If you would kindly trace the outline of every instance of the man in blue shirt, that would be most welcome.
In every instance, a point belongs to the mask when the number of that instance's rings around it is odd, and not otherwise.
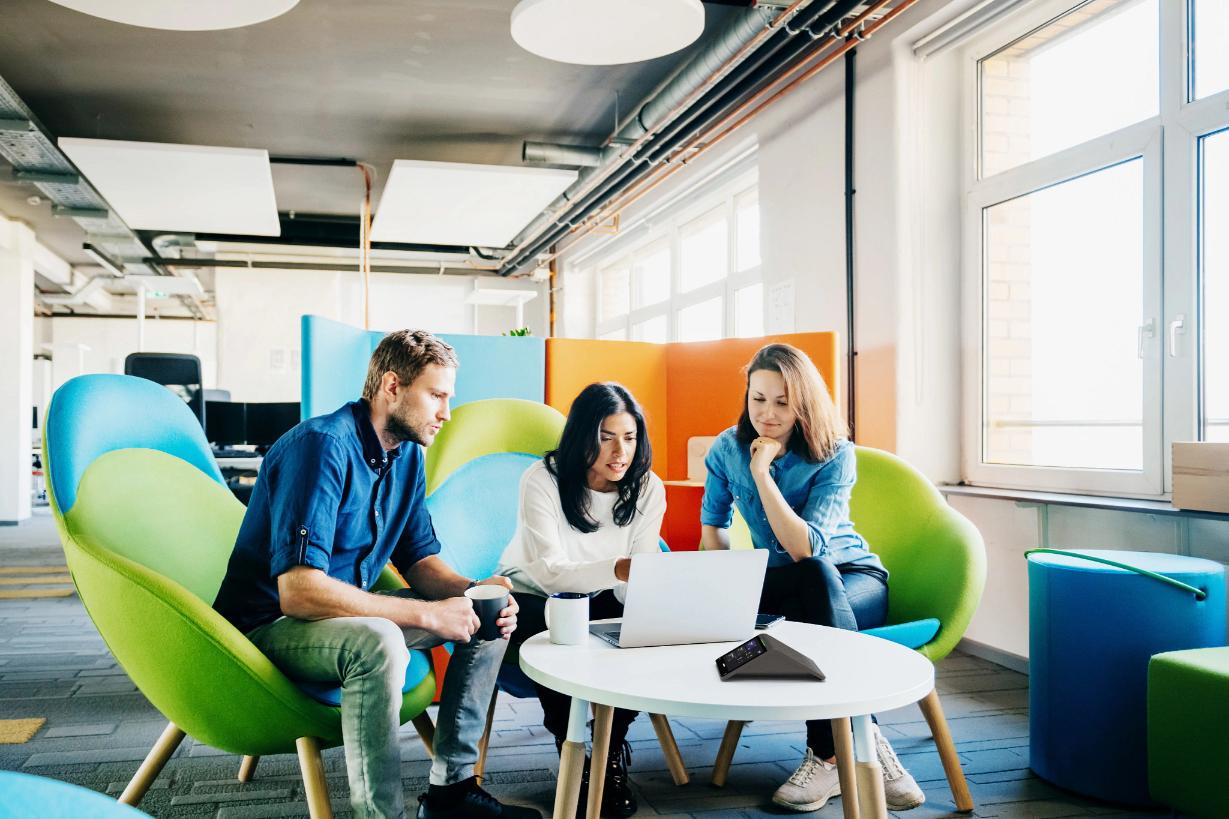
[[[451,640],[456,645],[441,697],[428,792],[419,798],[418,819],[541,818],[535,809],[502,805],[478,786],[474,772],[486,711],[518,609],[511,596],[497,623],[505,639],[489,641],[470,639],[481,624],[464,590],[479,583],[512,587],[508,578],[471,579],[458,574],[439,557],[440,545],[425,507],[424,451],[448,419],[458,363],[453,348],[426,332],[405,330],[384,337],[371,357],[362,399],[329,414],[302,422],[278,440],[264,460],[215,607],[293,680],[340,684],[343,735],[353,811],[356,817],[405,817],[397,731],[409,649],[429,648]],[[390,593],[368,591],[389,560],[414,589]]]

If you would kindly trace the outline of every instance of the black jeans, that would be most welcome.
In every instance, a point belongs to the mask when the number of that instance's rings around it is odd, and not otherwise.
[[[547,598],[523,592],[515,594],[520,608],[517,627],[511,636],[512,645],[519,649],[523,642],[534,635],[547,630],[544,611]],[[569,718],[571,698],[534,682],[544,714],[543,725],[557,740],[564,741],[566,737]],[[590,619],[623,617],[623,606],[609,589],[590,597]],[[613,714],[610,744],[612,758],[625,737],[629,726],[639,713],[616,707]]]
[[[767,569],[759,607],[760,612],[784,615],[787,619],[819,625],[858,630],[877,627],[886,621],[888,606],[888,590],[886,576],[878,568],[864,568],[854,564],[835,565],[827,557],[813,557],[784,566]],[[807,724],[807,744],[819,759],[827,759],[836,754],[829,720],[808,720]]]

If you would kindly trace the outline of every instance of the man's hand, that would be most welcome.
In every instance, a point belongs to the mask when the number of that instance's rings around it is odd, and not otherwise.
[[[758,475],[767,475],[772,462],[782,449],[782,444],[774,439],[761,436],[753,440],[750,446],[750,470],[753,476]]]
[[[500,611],[496,624],[500,631],[503,638],[508,639],[517,626],[517,614],[520,608],[511,594],[508,598],[508,606]],[[495,575],[477,582],[477,585],[491,585],[500,586],[512,590],[512,581],[504,576]]]
[[[511,580],[507,577],[498,575],[494,575],[483,580],[476,581],[476,585],[492,585],[501,586],[509,590],[513,588]]]
[[[500,611],[496,624],[499,629],[503,639],[509,639],[510,635],[514,632],[517,626],[517,615],[519,611],[519,607],[511,593],[508,597],[508,603],[507,607]]]
[[[479,616],[474,612],[472,600],[462,596],[424,603],[427,608],[427,617],[424,627],[429,631],[449,641],[467,643],[480,626]]]

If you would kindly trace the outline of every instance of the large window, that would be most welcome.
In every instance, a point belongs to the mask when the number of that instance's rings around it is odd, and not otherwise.
[[[1229,246],[1215,226],[1229,220],[1229,39],[1229,4],[1220,0],[1041,0],[983,34],[965,48],[972,127],[965,213],[968,306],[966,337],[973,341],[966,367],[966,478],[976,483],[1150,496],[1166,492],[1169,443],[1200,438],[1229,440],[1229,330]]]
[[[571,265],[597,270],[595,337],[606,339],[621,339],[659,343],[671,341],[703,341],[735,336],[763,335],[763,292],[760,269],[760,218],[754,174],[743,174],[698,197],[686,197],[686,204],[655,215],[638,228],[584,253]]]

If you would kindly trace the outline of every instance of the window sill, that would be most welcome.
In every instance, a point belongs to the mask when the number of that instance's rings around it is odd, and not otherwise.
[[[1041,491],[1009,489],[964,485],[942,484],[937,487],[946,497],[954,496],[1006,500],[1022,503],[1053,505],[1204,519],[1229,521],[1229,513],[1223,513],[1175,508],[1169,501]]]

